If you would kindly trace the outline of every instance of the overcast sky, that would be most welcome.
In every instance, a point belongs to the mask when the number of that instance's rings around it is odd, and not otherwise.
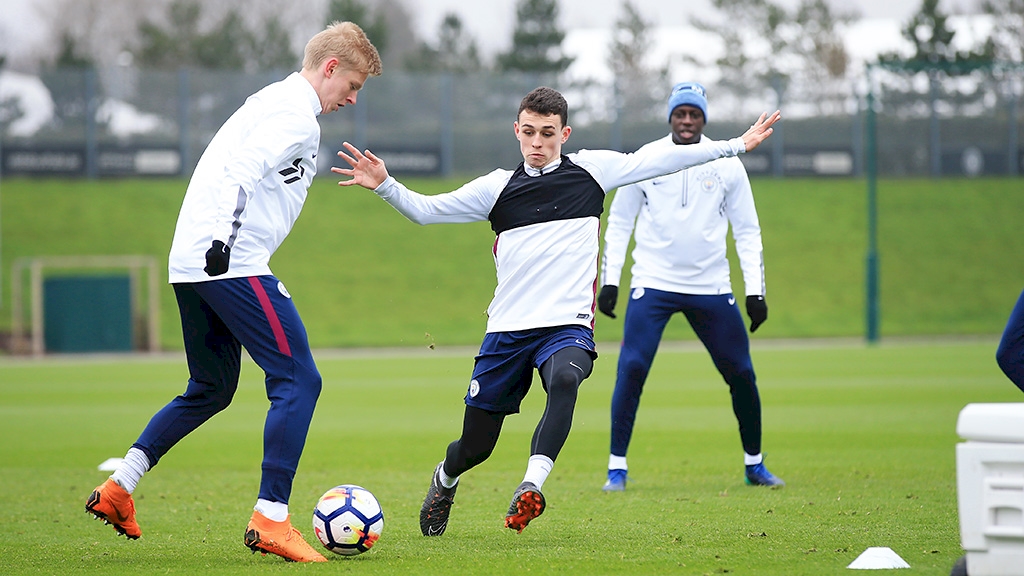
[[[434,38],[444,15],[449,12],[456,12],[485,53],[506,49],[511,43],[511,27],[515,20],[515,0],[480,0],[469,2],[462,0],[403,0],[418,24],[418,31],[423,37]],[[560,0],[559,5],[561,22],[564,28],[594,28],[611,27],[621,14],[622,0]],[[689,15],[712,7],[712,0],[631,0],[645,20],[666,26],[681,26],[688,23]],[[831,0],[831,6],[857,9],[863,18],[887,18],[904,22],[920,9],[923,0]],[[977,12],[978,0],[940,0],[940,8],[949,14]],[[779,0],[780,4],[789,7],[798,6],[798,0]]]
[[[421,37],[431,39],[435,38],[441,21],[446,13],[453,12],[458,15],[484,54],[489,56],[507,49],[511,42],[511,30],[515,20],[515,0],[401,0],[407,7]],[[34,5],[47,0],[0,0],[0,52],[17,57],[39,42],[40,30],[44,24],[40,19]],[[610,28],[621,15],[622,0],[559,0],[560,22],[564,29]],[[712,0],[631,0],[646,20],[662,26],[681,26],[689,23],[689,14],[709,9]],[[923,0],[831,0],[833,5],[854,8],[866,19],[886,18],[902,23],[911,17],[920,7]],[[978,0],[940,0],[940,8],[950,14],[977,12]],[[795,7],[798,0],[779,0],[784,6]],[[318,0],[306,0],[298,5],[314,3]]]

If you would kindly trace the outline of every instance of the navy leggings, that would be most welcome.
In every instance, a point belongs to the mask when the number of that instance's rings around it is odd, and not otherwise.
[[[760,400],[749,350],[749,341],[743,320],[732,294],[718,295],[687,295],[651,289],[637,289],[632,290],[625,317],[623,339],[617,370],[617,377],[611,405],[611,455],[626,456],[633,429],[642,391],[667,322],[674,313],[682,312],[710,354],[715,365],[730,389],[733,411],[738,423],[742,445],[745,452],[752,455],[760,454],[762,429]]]
[[[997,349],[996,358],[998,365],[1010,380],[1024,392],[1024,292],[1022,292],[1017,301],[1012,311]]]
[[[288,503],[294,476],[321,388],[321,378],[310,352],[305,328],[290,297],[282,284],[272,275],[173,285],[181,317],[185,352],[190,376],[186,390],[155,414],[134,445],[145,453],[152,466],[180,440],[230,404],[238,384],[242,346],[265,373],[265,386],[270,405],[264,426],[262,474],[259,497],[276,502]]]

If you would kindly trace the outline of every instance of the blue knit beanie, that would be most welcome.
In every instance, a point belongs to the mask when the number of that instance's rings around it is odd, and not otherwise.
[[[675,108],[681,105],[691,105],[701,110],[704,116],[705,124],[708,118],[707,107],[707,97],[705,88],[701,84],[694,82],[683,82],[675,85],[672,90],[668,103],[668,119],[671,120],[672,113]]]

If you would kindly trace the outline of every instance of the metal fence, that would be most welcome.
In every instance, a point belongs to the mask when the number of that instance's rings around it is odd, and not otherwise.
[[[101,70],[50,70],[35,76],[0,73],[0,168],[4,175],[55,175],[86,177],[190,174],[205,146],[222,123],[253,91],[288,74],[280,71],[257,74],[195,70],[164,72],[121,67]],[[344,140],[376,151],[397,174],[476,175],[497,167],[513,168],[521,159],[511,128],[522,96],[537,85],[549,85],[565,93],[570,105],[570,124],[575,128],[565,149],[606,148],[630,151],[667,133],[663,104],[641,111],[622,111],[613,86],[566,84],[553,77],[485,73],[470,75],[391,73],[368,81],[355,106],[323,118],[320,176],[329,176],[328,166]],[[866,146],[864,129],[869,90],[851,90],[847,115],[793,117],[788,114],[768,145],[742,158],[751,174],[783,176],[862,176],[865,150],[876,150],[879,176],[1019,175],[1024,162],[1019,136],[1023,122],[1017,104],[1024,84],[1019,74],[995,88],[983,78],[967,90],[962,82],[950,82],[913,93],[915,78],[874,79],[875,146]],[[754,118],[730,117],[717,110],[705,133],[714,139],[739,135]],[[786,114],[788,102],[765,101],[763,109],[781,107]],[[911,92],[896,96],[892,86],[902,82]]]

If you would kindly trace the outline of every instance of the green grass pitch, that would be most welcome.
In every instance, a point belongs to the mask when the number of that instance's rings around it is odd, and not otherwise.
[[[781,490],[747,487],[742,480],[742,455],[726,389],[703,350],[690,345],[667,345],[654,363],[630,452],[631,480],[624,494],[601,492],[607,460],[609,405],[616,363],[616,347],[602,344],[594,375],[582,387],[572,433],[544,489],[549,508],[519,536],[501,525],[509,499],[525,469],[530,437],[543,407],[544,394],[536,383],[520,414],[509,418],[492,458],[464,476],[445,536],[427,539],[419,534],[418,513],[431,471],[460,430],[464,394],[474,351],[442,347],[410,353],[318,354],[325,383],[290,501],[294,523],[312,543],[311,510],[320,493],[339,483],[357,483],[375,492],[387,519],[381,540],[371,552],[349,559],[331,555],[326,565],[297,565],[249,553],[241,539],[258,487],[263,418],[267,407],[260,371],[247,360],[235,403],[177,446],[144,478],[135,494],[143,538],[129,542],[83,512],[86,496],[107,474],[96,469],[105,458],[122,456],[155,411],[185,388],[186,370],[182,357],[0,359],[0,469],[5,495],[0,511],[0,573],[5,574],[434,574],[748,574],[785,576],[847,574],[846,566],[869,546],[889,546],[912,566],[908,574],[945,575],[961,552],[956,501],[955,456],[957,414],[969,402],[1019,402],[1020,394],[994,364],[995,341],[862,344],[752,343],[764,408],[764,447],[770,468],[789,483]]]

